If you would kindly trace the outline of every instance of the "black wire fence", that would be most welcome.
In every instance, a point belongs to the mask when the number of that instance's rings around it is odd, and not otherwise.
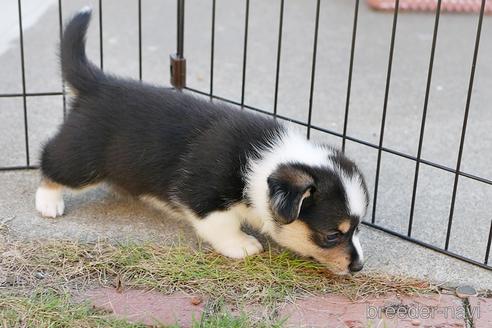
[[[456,165],[451,167],[422,158],[422,154],[434,63],[436,44],[439,34],[439,27],[442,0],[437,0],[428,68],[418,143],[416,156],[384,146],[388,101],[391,84],[392,70],[399,11],[399,0],[395,0],[385,84],[384,100],[380,125],[379,140],[377,144],[347,134],[350,111],[351,92],[360,0],[353,0],[353,15],[349,62],[342,133],[319,126],[312,120],[313,104],[317,58],[321,0],[316,0],[311,64],[308,113],[306,122],[283,115],[278,114],[279,88],[283,33],[285,0],[279,0],[277,45],[273,112],[246,104],[245,99],[246,76],[248,63],[248,48],[250,13],[250,0],[244,0],[244,26],[242,60],[241,96],[239,101],[227,99],[214,93],[214,77],[216,30],[216,0],[211,0],[210,60],[209,89],[204,91],[191,88],[186,85],[186,62],[184,48],[185,10],[185,0],[177,0],[176,53],[170,55],[171,63],[171,84],[175,87],[238,106],[296,124],[306,128],[307,133],[306,137],[310,139],[312,130],[342,138],[342,149],[345,150],[348,141],[376,150],[377,154],[374,189],[372,196],[372,215],[369,221],[363,221],[363,224],[450,256],[487,269],[492,270],[492,266],[489,260],[492,238],[492,219],[491,221],[483,260],[474,259],[449,249],[451,239],[457,192],[460,180],[469,179],[488,186],[492,186],[492,180],[473,174],[462,171],[462,161],[473,89],[485,7],[487,0],[482,0],[476,30],[472,60]],[[444,245],[437,246],[413,237],[415,207],[419,174],[422,164],[446,172],[451,173],[454,177]],[[381,159],[383,152],[411,161],[415,164],[409,217],[405,234],[379,224],[377,209],[381,170]],[[31,169],[38,168],[30,162],[27,110],[27,97],[62,96],[63,102],[63,114],[66,115],[66,92],[46,92],[30,93],[26,91],[26,78],[24,58],[24,43],[22,19],[22,1],[18,0],[19,38],[22,81],[22,93],[0,93],[0,98],[22,98],[23,104],[25,150],[25,165],[17,166],[0,167],[0,171]],[[142,0],[138,0],[138,77],[142,81]],[[98,0],[99,16],[99,35],[100,67],[104,69],[103,34],[103,0]],[[60,38],[62,35],[62,1],[58,0],[58,19]]]

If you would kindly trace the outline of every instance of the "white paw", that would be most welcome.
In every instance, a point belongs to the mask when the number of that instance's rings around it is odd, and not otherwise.
[[[35,201],[36,209],[40,212],[42,216],[55,218],[55,217],[63,215],[64,211],[64,201],[63,201],[61,189],[55,189],[43,187],[39,187],[36,192]]]
[[[259,253],[263,251],[263,247],[259,241],[255,237],[245,234],[241,234],[234,238],[231,238],[213,246],[216,250],[216,251],[227,257],[238,259],[242,259],[248,256],[253,255]]]

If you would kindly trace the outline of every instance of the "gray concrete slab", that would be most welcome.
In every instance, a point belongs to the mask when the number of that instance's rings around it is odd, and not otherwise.
[[[190,233],[185,224],[167,218],[159,212],[136,200],[114,193],[110,188],[103,186],[83,192],[71,193],[66,194],[66,214],[60,219],[46,219],[36,214],[32,209],[34,205],[33,193],[39,180],[38,171],[28,171],[24,172],[8,172],[0,174],[0,179],[2,187],[0,193],[0,221],[8,218],[9,236],[19,239],[47,239],[52,238],[69,239],[92,242],[103,239],[113,242],[134,242],[155,241],[172,243],[178,241],[181,236],[186,240],[194,241],[194,235]]]
[[[477,21],[477,16],[446,14],[441,19],[422,157],[453,168],[456,162]],[[36,217],[31,201],[35,185],[33,173],[22,172],[10,173],[0,172],[2,216],[16,216],[11,225],[18,236],[32,237],[53,236],[73,238],[110,234],[114,225],[114,238],[133,236],[129,231],[148,225],[149,235],[141,233],[143,239],[165,236],[166,229],[153,231],[160,217],[125,201],[111,200],[110,210],[101,205],[93,207],[78,198],[69,199],[70,216],[56,224]],[[412,155],[416,155],[434,18],[431,14],[401,13],[398,24],[384,146]],[[361,1],[348,129],[351,136],[378,143],[392,15],[370,11]],[[353,1],[334,0],[321,3],[318,56],[313,105],[313,124],[338,132],[342,132],[353,12]],[[280,76],[278,110],[280,114],[307,121],[315,7],[316,1],[286,2]],[[363,242],[367,245],[371,267],[441,280],[470,280],[481,286],[491,287],[489,271],[481,270],[383,234],[367,230]],[[274,95],[279,1],[251,0],[245,97],[247,104],[272,111]],[[482,40],[462,167],[464,171],[490,179],[492,154],[490,91],[492,84],[492,17],[485,17]],[[244,2],[239,0],[217,1],[214,93],[238,101],[241,91],[244,14]],[[449,249],[479,261],[483,261],[490,223],[492,187],[461,177]],[[137,5],[135,1],[105,0],[104,5],[104,68],[114,73],[132,77],[138,77],[138,48]],[[54,3],[25,32],[26,83],[28,92],[60,91],[61,86],[57,61],[58,25],[58,9]],[[423,165],[420,174],[414,220],[414,237],[441,247],[444,245],[453,181],[453,174]],[[143,1],[143,80],[159,84],[168,84],[168,56],[175,48],[175,1]],[[383,153],[376,218],[378,223],[404,234],[407,229],[415,164],[410,160]],[[185,50],[188,63],[188,86],[205,91],[209,91],[211,5],[209,1],[187,0],[186,5]],[[0,98],[0,166],[25,165],[23,110],[21,98]],[[30,160],[36,164],[41,144],[51,135],[62,120],[62,98],[54,97],[28,98]],[[21,92],[20,51],[16,40],[10,40],[0,57],[0,93]],[[377,151],[349,141],[347,151],[361,166],[373,191]],[[89,3],[95,8],[95,19],[89,30],[88,55],[99,63],[99,46],[96,1],[63,1],[63,17]],[[313,138],[340,145],[340,139],[313,131]],[[97,193],[89,197],[104,205],[109,195]],[[16,6],[6,6],[1,15],[16,15]],[[143,217],[139,225],[135,226],[134,216]],[[26,193],[17,200],[18,191]]]

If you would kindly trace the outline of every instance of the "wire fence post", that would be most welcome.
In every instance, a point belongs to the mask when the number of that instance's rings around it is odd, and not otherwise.
[[[315,27],[314,34],[313,47],[313,51],[311,67],[311,79],[310,86],[309,105],[308,109],[307,132],[307,139],[310,139],[311,133],[312,123],[311,125],[312,117],[313,101],[314,93],[315,75],[316,69],[317,51],[318,35],[319,25],[320,9],[321,3],[320,5],[320,0],[318,0],[316,6]]]
[[[278,36],[277,53],[276,72],[275,81],[274,102],[273,115],[276,120],[277,112],[278,101],[279,83],[280,65],[282,45],[283,24],[284,8],[284,0],[281,0],[280,4],[279,25]]]
[[[392,69],[393,57],[395,45],[395,41],[396,31],[399,9],[399,0],[395,0],[395,7],[393,16],[393,20],[391,37],[389,54],[387,70],[385,91],[382,115],[381,120],[380,133],[379,138],[378,153],[376,171],[374,189],[372,214],[371,223],[374,224],[376,218],[377,202],[379,182],[380,175],[381,161],[385,128],[389,94],[391,77]]]
[[[490,226],[488,240],[487,244],[485,257],[484,264],[487,265],[488,265],[489,260],[489,256],[492,242],[492,221],[491,219]]]
[[[242,77],[241,98],[241,107],[244,107],[245,95],[246,78],[247,60],[248,42],[249,20],[249,16],[250,0],[246,0],[245,17],[244,39],[243,46],[243,56]]]
[[[409,220],[407,231],[407,234],[410,238],[412,233],[414,214],[417,192],[420,165],[421,161],[421,157],[424,139],[425,127],[428,109],[429,97],[431,86],[434,61],[437,39],[442,0],[438,0],[435,14],[435,18],[432,42],[429,62],[426,86],[422,116],[420,129],[420,133],[417,154],[417,158],[414,173],[414,178]]]
[[[62,1],[58,0],[58,13],[59,33],[60,43],[61,43],[63,35],[63,28],[62,7]],[[66,91],[65,82],[63,78],[62,79],[61,83],[62,85],[62,93],[63,93],[62,97],[63,107],[63,119],[65,120],[67,112],[66,103]]]
[[[21,0],[18,0],[18,9],[19,31],[20,54],[21,62],[21,66],[22,88],[23,108],[24,128],[25,148],[26,162],[26,166],[29,167],[30,165],[30,159],[29,138],[28,131],[29,133],[28,123],[27,110],[26,87],[25,61],[24,50],[23,24],[22,17],[22,11]]]
[[[213,94],[214,80],[214,67],[215,45],[215,27],[216,5],[216,0],[213,0],[212,5],[212,11],[211,32],[211,42],[210,63],[210,92],[210,96],[211,98]]]
[[[467,96],[466,101],[459,148],[454,180],[453,190],[451,200],[448,223],[446,238],[444,249],[449,250],[450,238],[454,214],[455,204],[457,193],[458,183],[460,174],[462,158],[464,147],[471,101],[474,83],[474,79],[479,49],[482,26],[486,0],[482,0],[478,21],[475,40],[471,70],[469,79]]]
[[[353,68],[354,56],[356,39],[358,16],[359,0],[355,0],[354,16],[352,32],[352,36],[351,47],[349,65],[349,72],[348,77],[346,98],[345,109],[344,121],[343,126],[342,147],[342,151],[345,152],[347,135],[348,118],[349,112],[350,101],[352,80]]]
[[[185,4],[185,0],[177,0],[177,52],[170,55],[170,63],[171,83],[175,88],[180,89],[186,87],[186,60],[184,57],[184,24]]]
[[[139,80],[142,81],[142,32],[142,4],[141,0],[138,0],[138,35],[139,61]]]
[[[99,0],[98,4],[99,8],[99,40],[100,60],[100,69],[102,70],[104,69],[103,60],[104,56],[103,55],[103,5],[102,0]]]

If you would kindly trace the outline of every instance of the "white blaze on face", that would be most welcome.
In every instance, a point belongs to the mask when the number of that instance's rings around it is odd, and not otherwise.
[[[347,205],[350,215],[357,216],[361,218],[365,216],[367,207],[367,198],[361,177],[358,174],[353,176],[349,176],[341,170],[340,173],[341,179],[345,190]]]
[[[352,237],[352,242],[354,246],[359,258],[362,263],[363,261],[363,251],[360,242],[358,234],[358,232],[354,232],[353,236]]]

